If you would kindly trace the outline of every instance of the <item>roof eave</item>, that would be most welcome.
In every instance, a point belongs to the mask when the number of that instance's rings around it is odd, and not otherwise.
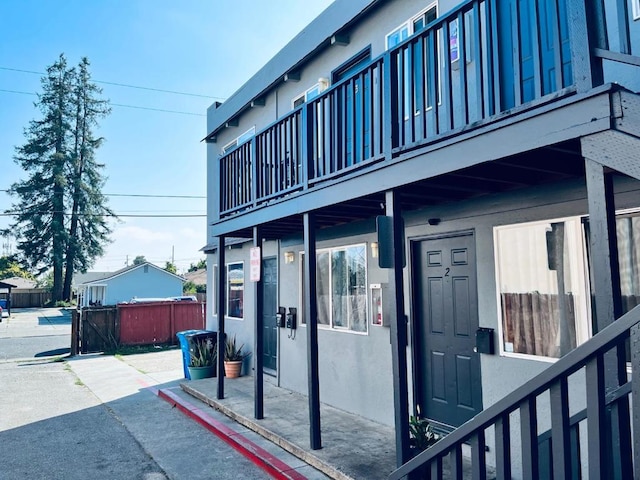
[[[300,68],[321,50],[331,45],[331,38],[352,23],[373,6],[382,3],[387,0],[336,0],[306,27],[252,77],[229,98],[223,103],[215,102],[207,109],[207,135],[202,141],[213,142],[218,133],[224,128],[228,122],[250,107],[252,101],[264,95],[277,84],[284,81],[285,74]]]

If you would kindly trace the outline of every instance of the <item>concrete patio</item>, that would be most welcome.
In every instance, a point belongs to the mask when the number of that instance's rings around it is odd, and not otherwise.
[[[307,397],[276,386],[273,378],[265,376],[264,389],[264,419],[258,420],[254,419],[254,388],[253,377],[246,376],[235,379],[225,379],[225,399],[217,400],[217,382],[215,378],[186,381],[180,384],[183,390],[250,429],[258,433],[334,479],[365,479],[370,480],[385,479],[395,468],[395,442],[394,429],[325,405],[321,405],[322,449],[312,451],[309,446],[310,440]]]

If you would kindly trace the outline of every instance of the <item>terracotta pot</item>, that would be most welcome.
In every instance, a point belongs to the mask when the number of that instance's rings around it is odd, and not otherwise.
[[[226,378],[236,378],[240,376],[243,361],[224,361],[225,373]]]

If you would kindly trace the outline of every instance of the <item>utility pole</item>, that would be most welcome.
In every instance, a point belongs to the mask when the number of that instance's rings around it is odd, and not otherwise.
[[[2,250],[2,256],[10,256],[12,252],[12,246],[10,242],[8,237],[3,237]]]
[[[174,248],[175,248],[172,244],[172,253],[171,262],[174,266],[175,265]]]

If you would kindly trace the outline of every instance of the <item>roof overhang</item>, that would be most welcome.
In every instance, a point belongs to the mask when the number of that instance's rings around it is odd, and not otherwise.
[[[306,27],[252,77],[229,98],[223,103],[215,102],[207,109],[207,135],[203,140],[209,143],[214,143],[219,132],[248,109],[252,108],[252,102],[262,99],[274,86],[286,81],[292,74],[297,72],[321,51],[334,45],[344,45],[345,30],[373,7],[380,5],[389,0],[336,0]]]

